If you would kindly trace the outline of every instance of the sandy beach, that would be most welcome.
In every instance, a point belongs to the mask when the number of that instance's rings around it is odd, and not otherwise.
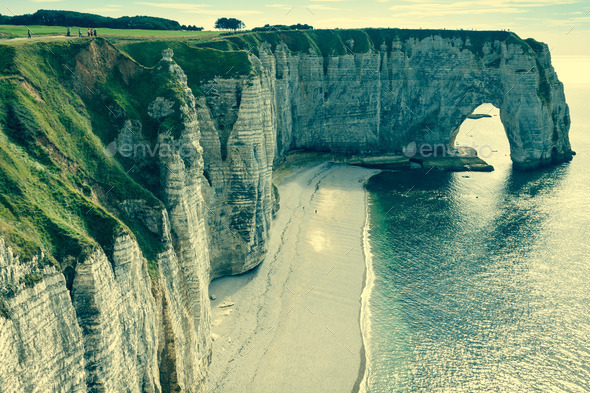
[[[365,270],[362,235],[366,217],[366,198],[363,183],[377,171],[360,168],[323,163],[281,171],[278,187],[281,197],[281,208],[273,224],[268,255],[264,262],[252,272],[238,277],[227,277],[216,280],[211,284],[210,293],[216,298],[212,303],[212,331],[214,343],[209,392],[350,392],[357,386],[364,355],[359,321]]]

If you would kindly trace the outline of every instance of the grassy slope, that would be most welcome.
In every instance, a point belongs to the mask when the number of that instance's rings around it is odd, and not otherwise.
[[[42,251],[47,255],[46,262],[62,266],[71,265],[100,245],[108,254],[112,251],[114,236],[122,231],[134,233],[148,260],[151,273],[155,272],[155,254],[161,250],[159,240],[137,221],[126,218],[119,209],[121,201],[131,199],[145,200],[148,206],[162,207],[161,203],[149,189],[158,190],[158,184],[140,185],[145,179],[145,172],[127,174],[133,163],[106,157],[104,147],[121,128],[127,117],[143,120],[144,134],[153,141],[163,125],[145,119],[146,108],[150,100],[159,95],[181,101],[182,91],[178,83],[171,79],[166,70],[140,70],[127,85],[117,70],[99,70],[93,96],[80,96],[73,92],[70,69],[76,69],[75,56],[88,49],[90,42],[51,42],[50,46],[40,43],[19,42],[12,45],[0,45],[0,232],[25,260]],[[105,115],[107,105],[124,110],[128,115],[118,119]],[[107,44],[98,39],[97,46],[104,46],[96,52],[102,53]],[[117,62],[132,61],[121,56]],[[159,179],[158,172],[149,175]]]
[[[155,41],[125,42],[117,46],[141,64],[147,67],[152,67],[160,60],[163,49],[170,48],[174,49],[174,59],[181,67],[188,76],[189,84],[195,95],[202,94],[199,86],[205,81],[210,80],[217,76],[222,76],[226,78],[248,75],[253,71],[246,52],[242,51],[224,51],[207,47],[199,47],[191,43],[185,42],[162,40]]]

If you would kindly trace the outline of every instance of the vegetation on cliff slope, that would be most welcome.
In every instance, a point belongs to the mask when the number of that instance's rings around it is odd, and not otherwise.
[[[131,43],[122,43],[117,46],[145,67],[154,67],[158,62],[164,49],[171,48],[174,52],[174,59],[181,67],[187,75],[189,80],[189,86],[195,95],[202,94],[200,86],[204,82],[219,77],[230,78],[248,75],[253,71],[246,51],[237,51],[224,40],[214,42],[219,43],[219,47],[215,48],[209,47],[199,47],[193,44],[184,42],[164,40],[165,41],[143,41]]]
[[[531,52],[530,43],[522,39],[512,32],[502,31],[441,30],[425,29],[400,29],[394,28],[382,29],[367,28],[361,29],[292,30],[288,31],[258,31],[213,38],[213,40],[224,40],[230,43],[230,50],[250,50],[257,54],[257,47],[263,44],[269,44],[274,52],[278,43],[284,42],[292,52],[306,52],[311,51],[323,56],[333,56],[354,53],[364,53],[370,50],[379,51],[384,44],[387,51],[391,51],[395,43],[404,43],[410,40],[421,40],[434,36],[451,39],[458,38],[464,42],[465,48],[477,54],[481,54],[483,46],[486,42],[496,41],[521,45],[526,52]]]
[[[160,209],[164,206],[153,194],[159,190],[157,167],[153,164],[138,171],[130,160],[119,156],[112,158],[105,154],[105,146],[114,139],[128,118],[141,120],[144,137],[153,142],[165,125],[147,117],[147,107],[150,101],[159,96],[177,100],[183,90],[166,69],[145,70],[102,40],[88,41],[40,43],[19,42],[0,46],[0,213],[0,233],[25,261],[44,251],[47,260],[58,266],[74,265],[95,248],[100,246],[110,255],[115,236],[123,231],[136,236],[153,272],[156,253],[162,250],[159,238],[137,220],[126,217],[121,208],[121,202],[129,200],[141,200],[148,206]],[[145,185],[146,177],[152,180]]]

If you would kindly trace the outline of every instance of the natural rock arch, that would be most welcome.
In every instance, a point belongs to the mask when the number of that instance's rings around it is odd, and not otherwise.
[[[539,72],[532,68],[523,73],[522,69],[512,70],[502,67],[497,70],[485,69],[480,78],[490,80],[488,88],[474,93],[472,100],[464,105],[456,105],[460,115],[454,121],[455,125],[450,128],[449,143],[453,143],[460,126],[477,107],[484,103],[490,103],[499,109],[500,119],[510,145],[510,155],[516,169],[528,170],[569,160],[572,155],[568,134],[570,124],[568,107],[565,101],[562,85],[551,68],[553,79],[540,79],[546,76],[544,71]]]
[[[482,103],[489,102],[500,108],[501,117],[511,148],[511,157],[515,168],[525,170],[571,159],[572,153],[568,137],[570,122],[562,84],[553,70],[547,45],[531,40],[522,40],[511,33],[498,32],[496,38],[485,41],[481,37],[488,32],[454,32],[434,33],[430,35],[382,42],[380,46],[373,42],[380,49],[336,56],[290,51],[285,44],[279,44],[268,55],[260,48],[261,73],[268,72],[275,98],[277,122],[277,158],[294,149],[305,149],[363,154],[400,151],[411,142],[434,145],[449,143],[453,134],[469,114]]]

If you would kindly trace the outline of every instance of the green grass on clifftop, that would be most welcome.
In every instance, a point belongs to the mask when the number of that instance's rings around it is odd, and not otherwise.
[[[161,59],[163,50],[170,48],[174,50],[174,59],[181,67],[188,76],[189,84],[195,95],[202,94],[200,87],[201,83],[217,77],[230,78],[248,75],[253,71],[246,51],[225,51],[204,47],[199,47],[186,43],[175,41],[150,41],[148,42],[124,43],[118,45],[119,48],[128,54],[138,62],[147,67],[154,67]]]
[[[333,56],[354,53],[364,53],[370,50],[379,50],[383,44],[391,52],[394,43],[403,43],[409,40],[422,40],[429,37],[438,36],[445,38],[459,38],[464,42],[465,48],[470,50],[477,54],[481,54],[483,45],[488,42],[497,41],[521,45],[525,51],[530,51],[529,43],[511,32],[505,31],[444,30],[432,29],[364,28],[366,29],[332,29],[321,30],[250,32],[212,38],[212,42],[223,40],[230,42],[235,49],[250,50],[257,54],[257,46],[267,42],[273,51],[278,43],[284,42],[290,51],[297,52],[306,52],[311,51],[324,56]]]
[[[110,37],[132,37],[136,39],[143,37],[178,37],[189,38],[209,36],[216,36],[221,33],[213,31],[188,31],[166,30],[123,29],[97,28],[98,35]],[[67,27],[57,26],[37,26],[28,26],[31,29],[33,36],[65,36],[67,31]],[[0,35],[3,34],[9,37],[27,37],[27,26],[18,25],[0,25]],[[87,36],[87,29],[94,26],[71,26],[71,32],[72,36],[78,36],[78,27],[82,30],[83,36]]]

